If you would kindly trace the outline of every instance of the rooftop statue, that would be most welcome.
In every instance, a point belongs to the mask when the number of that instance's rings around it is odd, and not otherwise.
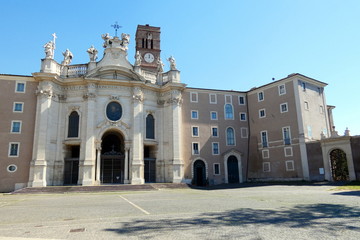
[[[135,66],[140,66],[141,65],[142,59],[141,55],[139,51],[137,51],[135,57]]]
[[[119,37],[115,36],[115,37],[110,36],[109,33],[107,33],[101,35],[103,40],[104,40],[103,47],[106,48],[110,47],[113,48],[119,48],[125,51],[127,51],[129,42],[130,40],[130,35],[128,34],[122,33],[121,38],[122,38],[120,41]]]
[[[171,56],[167,59],[170,63],[170,70],[177,70],[176,67],[176,61],[174,57],[172,56]]]
[[[64,59],[61,64],[65,66],[65,65],[69,65],[71,63],[73,56],[74,55],[70,52],[69,48],[68,50],[67,48],[65,52],[63,52]]]
[[[87,51],[89,55],[90,61],[91,62],[95,62],[98,57],[97,58],[98,50],[95,48],[94,48],[93,44]]]
[[[124,50],[126,51],[128,49],[128,45],[130,40],[130,35],[128,34],[122,33],[121,38],[122,36],[122,42],[121,44]]]
[[[51,41],[47,42],[43,47],[46,49],[44,49],[46,56],[45,58],[49,59],[53,59],[54,55],[54,53],[55,45],[53,41]]]
[[[160,57],[159,57],[157,61],[157,66],[158,72],[161,72],[159,73],[164,72],[164,68],[163,70],[164,65]]]

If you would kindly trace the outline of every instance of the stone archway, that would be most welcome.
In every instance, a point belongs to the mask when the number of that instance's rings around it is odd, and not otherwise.
[[[346,154],[343,150],[339,149],[335,149],[330,152],[330,162],[332,178],[333,181],[347,181],[350,179],[349,176],[349,171],[348,167]]]
[[[100,167],[100,182],[107,184],[119,184],[124,183],[125,171],[125,157],[124,138],[120,133],[113,131],[104,134],[102,138],[101,148]]]

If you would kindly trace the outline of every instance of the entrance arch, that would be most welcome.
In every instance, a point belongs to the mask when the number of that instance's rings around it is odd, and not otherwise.
[[[193,163],[193,181],[194,185],[201,186],[205,186],[206,184],[206,166],[203,160],[199,159]]]
[[[100,176],[101,183],[115,184],[119,184],[124,183],[124,174],[125,176],[124,167],[125,158],[124,137],[118,132],[112,131],[104,134],[102,138],[101,151]]]
[[[239,183],[239,173],[238,160],[234,155],[230,155],[227,160],[228,178],[228,183]]]
[[[346,154],[343,150],[339,149],[335,149],[330,152],[330,160],[332,179],[334,181],[347,181],[350,179],[349,176],[349,171],[348,167]]]

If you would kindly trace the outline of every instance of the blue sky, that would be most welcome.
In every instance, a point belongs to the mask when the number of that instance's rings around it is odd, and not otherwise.
[[[51,34],[56,32],[57,36],[55,59],[60,63],[62,59],[62,52],[69,48],[74,54],[73,64],[87,63],[89,59],[86,51],[92,44],[102,53],[102,43],[101,34],[109,32],[113,36],[115,31],[109,26],[117,21],[122,27],[119,32],[129,33],[131,37],[128,56],[130,63],[134,63],[134,38],[137,25],[148,24],[161,27],[161,44],[163,61],[171,55],[175,57],[183,82],[192,87],[246,91],[253,87],[269,83],[272,78],[278,79],[297,72],[329,84],[326,89],[327,104],[336,106],[334,114],[336,128],[341,135],[348,126],[352,135],[360,135],[360,109],[358,105],[360,82],[358,71],[360,70],[360,1],[304,0],[246,0],[203,0],[159,1],[155,0],[103,1],[67,1],[14,0],[1,2],[0,28],[2,33],[0,39],[0,74],[10,74],[29,75],[40,70],[40,59],[44,57],[43,44],[52,39]]]

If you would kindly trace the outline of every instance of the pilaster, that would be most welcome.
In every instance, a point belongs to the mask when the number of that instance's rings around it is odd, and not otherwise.
[[[144,99],[142,90],[138,87],[134,87],[133,92],[133,117],[134,121],[133,128],[133,140],[132,151],[131,174],[131,184],[144,184],[144,170],[143,147],[143,101]]]
[[[93,133],[95,112],[95,103],[96,99],[95,88],[95,84],[90,84],[87,86],[88,90],[87,93],[83,97],[86,102],[86,115],[85,122],[86,128],[85,137],[82,142],[83,150],[82,148],[84,158],[83,161],[80,161],[80,169],[79,173],[82,174],[82,178],[78,179],[83,186],[94,185],[95,183],[95,165],[96,153],[95,138]]]
[[[48,141],[47,137],[47,133],[46,129],[48,128],[49,114],[53,96],[52,86],[49,84],[41,87],[40,84],[36,92],[37,96],[37,106],[35,130],[34,142],[33,153],[33,161],[30,172],[29,186],[36,187],[42,187],[47,186],[46,175],[47,170],[46,153],[46,149]]]

